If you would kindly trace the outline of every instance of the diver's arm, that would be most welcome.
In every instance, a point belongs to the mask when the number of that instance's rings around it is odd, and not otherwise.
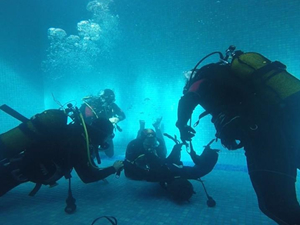
[[[87,162],[87,157],[82,157],[81,156],[82,160],[77,161],[77,162],[74,167],[74,168],[76,172],[80,178],[84,183],[91,183],[96,181],[101,180],[115,173],[116,173],[115,167],[111,166],[102,169],[100,168],[96,168],[96,165],[90,165],[90,162]]]
[[[78,145],[76,149],[75,148],[71,150],[73,154],[72,153],[72,158],[71,156],[73,166],[76,172],[80,178],[84,183],[89,183],[97,181],[105,178],[115,173],[116,173],[116,169],[112,166],[107,167],[102,169],[97,167],[92,160],[88,160],[88,156],[86,150],[86,148],[83,143],[82,145]],[[93,165],[90,164],[92,163]]]
[[[210,94],[213,90],[213,86],[211,82],[205,79],[201,79],[193,83],[186,94],[179,101],[177,114],[178,118],[176,124],[180,132],[180,137],[183,142],[190,141],[195,135],[196,131],[192,127],[187,124],[194,110],[198,104],[207,111],[203,112],[206,114],[211,113],[211,109],[207,103],[212,99],[208,98]]]
[[[180,129],[184,128],[187,124],[193,112],[197,105],[201,105],[204,109],[210,111],[209,104],[207,104],[211,101],[212,101],[210,96],[215,94],[213,82],[206,79],[202,79],[193,83],[186,94],[180,98],[178,106],[177,114],[178,120],[177,118],[176,126]]]
[[[137,141],[138,143],[137,139],[136,139],[132,140],[132,141],[128,143],[125,154],[126,161],[127,160],[131,162],[133,162],[136,158],[138,155],[142,154],[139,150],[139,148],[137,146]]]
[[[104,179],[109,176],[115,173],[117,172],[113,166],[106,167],[108,168],[102,168],[104,169],[98,168],[98,169],[93,167],[87,163],[86,162],[83,164],[77,164],[74,168],[76,172],[80,178],[84,183],[89,183],[98,181]]]
[[[113,105],[113,109],[119,120],[119,122],[125,119],[126,117],[125,113],[123,112],[119,106],[114,103]]]
[[[167,154],[167,149],[164,138],[163,133],[160,127],[155,127],[155,130],[156,134],[159,144],[158,148],[158,152],[157,152],[159,157],[162,158],[166,158]]]
[[[193,92],[188,92],[186,95],[182,96],[180,100],[179,101],[177,113],[177,120],[176,125],[179,129],[184,127],[185,126],[186,126],[194,110],[198,104],[199,102],[198,96]]]

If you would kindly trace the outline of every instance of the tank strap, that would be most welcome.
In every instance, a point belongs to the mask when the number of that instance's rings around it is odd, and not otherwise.
[[[40,139],[42,138],[42,136],[32,130],[28,127],[26,123],[23,123],[18,126],[21,131],[27,136],[33,140],[36,140],[37,138]]]
[[[35,116],[35,118],[34,116],[32,120],[31,118],[31,121],[33,125],[37,130],[40,136],[41,137],[45,137],[45,138],[50,136],[55,135],[54,133],[49,131],[48,127],[41,122],[38,118],[38,117]]]
[[[258,77],[263,75],[271,71],[272,70],[276,70],[276,72],[271,76],[273,76],[285,70],[286,70],[286,66],[280,62],[278,61],[274,61],[269,64],[258,69],[251,74],[255,77],[253,78],[258,78]]]

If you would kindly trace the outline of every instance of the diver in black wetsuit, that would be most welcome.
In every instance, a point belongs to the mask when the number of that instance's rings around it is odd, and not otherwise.
[[[212,171],[218,160],[218,150],[214,150],[209,147],[210,144],[206,146],[202,154],[199,157],[192,148],[190,154],[192,159],[195,164],[194,166],[184,166],[181,160],[181,154],[182,144],[177,141],[168,157],[166,157],[166,151],[160,139],[156,137],[156,133],[151,129],[143,129],[139,136],[128,144],[126,151],[124,166],[125,175],[128,179],[152,182],[157,182],[170,193],[174,200],[181,202],[189,200],[194,193],[193,186],[188,180],[191,179],[202,181],[199,179]],[[216,203],[206,192],[208,199],[207,203],[209,207],[214,207]]]
[[[48,110],[36,115],[29,120],[25,121],[15,128],[0,135],[0,197],[20,184],[30,181],[38,184],[51,185],[55,185],[57,180],[63,177],[70,178],[70,171],[74,168],[81,180],[85,183],[89,183],[101,180],[123,168],[123,161],[116,161],[112,166],[101,169],[97,167],[91,157],[91,151],[99,146],[104,145],[106,139],[113,133],[113,127],[108,119],[100,118],[93,121],[91,125],[85,124],[80,117],[79,111],[73,110],[72,114],[73,122],[67,125],[68,113],[66,110]]]
[[[125,174],[128,178],[136,180],[144,180],[154,182],[160,182],[166,180],[172,179],[179,176],[188,179],[197,179],[209,173],[217,163],[218,157],[217,151],[212,149],[208,145],[199,157],[193,149],[190,154],[192,159],[195,164],[194,166],[184,166],[181,160],[181,154],[182,144],[177,143],[173,148],[171,152],[167,158],[163,142],[156,137],[156,132],[151,129],[143,129],[140,136],[139,136],[128,144],[124,164],[124,168]]]
[[[99,96],[90,96],[83,98],[83,103],[80,108],[80,110],[86,123],[91,124],[94,119],[100,118],[104,118],[109,119],[114,126],[117,130],[122,131],[118,124],[120,122],[126,118],[125,114],[119,106],[115,102],[115,93],[110,89],[104,89]],[[107,140],[109,147],[105,149],[102,149],[108,157],[114,157],[114,146],[113,139],[115,134],[113,133]]]
[[[188,123],[193,111],[199,104],[206,112],[199,117],[210,114],[216,129],[216,136],[227,149],[232,150],[244,148],[247,159],[247,164],[250,178],[258,200],[260,210],[266,215],[281,225],[291,225],[300,224],[300,207],[297,197],[295,182],[296,182],[297,168],[300,169],[300,140],[299,136],[300,130],[300,81],[286,71],[286,66],[277,61],[272,62],[260,54],[252,52],[246,53],[239,51],[234,51],[235,47],[230,45],[225,57],[219,52],[212,53],[200,60],[191,73],[184,89],[184,94],[181,98],[178,105],[178,119],[176,125],[180,132],[182,142],[190,141],[196,132]],[[199,69],[196,67],[209,56],[216,53],[221,55],[220,62],[208,64]],[[230,62],[229,56],[233,58]]]

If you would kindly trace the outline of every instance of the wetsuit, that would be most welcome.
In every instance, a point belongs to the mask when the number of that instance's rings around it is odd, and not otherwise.
[[[125,176],[131,179],[138,180],[156,181],[158,179],[157,176],[158,171],[164,171],[158,175],[162,177],[163,180],[165,176],[169,177],[169,170],[163,166],[163,162],[166,157],[166,152],[163,143],[160,139],[157,139],[158,143],[159,143],[157,147],[151,151],[147,151],[144,147],[143,143],[144,141],[141,137],[133,140],[127,145],[126,154],[125,158],[124,165]]]
[[[240,86],[239,81],[233,79],[229,65],[223,65],[211,64],[202,68],[198,73],[201,73],[198,80],[194,81],[185,94],[179,101],[178,110],[178,119],[176,124],[180,131],[183,142],[192,136],[186,132],[191,130],[187,124],[193,111],[197,105],[201,105],[212,117],[212,121],[216,128],[216,136],[220,138],[224,146],[232,150],[243,147],[245,151],[250,178],[258,199],[260,209],[269,217],[280,224],[300,224],[300,207],[296,195],[295,188],[296,176],[300,161],[299,155],[300,141],[299,135],[300,131],[300,93],[299,91],[288,96],[278,104],[270,104],[266,101],[262,102],[260,97],[256,97],[256,93],[249,94],[247,90],[247,86]],[[279,76],[277,81],[282,86],[288,90],[290,86],[284,86],[284,80]],[[299,87],[299,80],[294,79],[297,84],[296,87]],[[238,145],[236,140],[241,141]]]
[[[91,166],[92,161],[88,159],[88,155],[86,149],[86,143],[82,125],[72,124],[67,125],[67,116],[63,110],[48,110],[40,114],[35,115],[32,119],[7,132],[0,135],[0,196],[17,186],[25,182],[30,181],[47,185],[52,185],[63,176],[68,176],[73,168],[74,168],[81,180],[85,183],[95,182],[104,178],[116,172],[113,166],[102,169]]]
[[[215,150],[209,149],[211,148],[206,148],[200,156],[196,155],[196,152],[191,152],[192,159],[195,164],[194,166],[184,166],[181,160],[181,152],[182,144],[175,145],[167,158],[166,158],[164,153],[163,146],[155,152],[146,151],[143,147],[141,139],[136,139],[128,144],[126,152],[126,158],[124,162],[124,168],[126,177],[135,180],[143,180],[151,182],[167,182],[171,181],[175,178],[194,179],[198,179],[204,176],[210,172],[216,164],[218,159],[218,155]]]
[[[117,104],[113,103],[113,102],[109,104],[105,102],[99,97],[86,97],[88,98],[84,98],[84,103],[80,108],[80,110],[83,115],[85,121],[89,124],[95,119],[98,118],[104,118],[109,119],[115,117],[119,119],[118,123],[126,118],[125,114]],[[114,154],[114,146],[113,139],[114,135],[112,135],[107,141],[109,145],[108,149],[103,150],[108,157],[112,157]]]

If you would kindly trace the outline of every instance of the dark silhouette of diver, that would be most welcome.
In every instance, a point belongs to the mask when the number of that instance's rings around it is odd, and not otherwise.
[[[295,186],[297,170],[300,166],[300,140],[299,136],[300,126],[300,81],[286,71],[286,66],[277,61],[272,62],[260,54],[251,52],[247,53],[236,51],[234,46],[230,46],[226,52],[226,56],[219,52],[214,52],[201,59],[192,71],[184,89],[184,94],[178,104],[178,119],[176,125],[180,131],[182,142],[190,141],[195,134],[195,130],[188,123],[193,111],[198,104],[206,111],[198,117],[199,119],[208,114],[212,116],[212,122],[216,129],[216,138],[220,140],[224,147],[232,150],[244,148],[247,159],[247,164],[250,178],[258,199],[259,207],[263,213],[281,225],[291,225],[300,224],[300,207],[297,198]],[[197,70],[198,65],[205,59],[214,54],[220,54],[220,62],[208,64]]]
[[[193,189],[191,183],[187,180],[192,179],[198,180],[202,177],[211,172],[216,163],[217,163],[218,157],[217,151],[211,149],[208,145],[199,157],[193,149],[191,152],[191,157],[195,165],[193,166],[184,166],[181,160],[181,155],[182,143],[177,142],[168,157],[166,158],[165,152],[160,143],[156,137],[156,133],[151,129],[144,129],[139,137],[130,142],[127,147],[124,165],[125,176],[130,179],[135,180],[142,180],[150,182],[159,182],[168,190],[170,190],[178,201],[184,201],[189,199],[193,193]]]
[[[83,98],[83,103],[80,108],[80,110],[86,123],[91,124],[94,119],[100,118],[104,118],[108,119],[113,124],[115,129],[119,131],[123,131],[122,130],[118,123],[122,121],[126,118],[125,114],[119,106],[115,102],[115,93],[110,89],[104,89],[99,96],[88,96]],[[100,150],[104,151],[106,155],[110,158],[114,156],[114,146],[113,139],[116,133],[114,133],[107,139],[108,147]],[[100,163],[100,159],[97,153],[97,157],[98,163]]]
[[[84,183],[89,183],[101,180],[123,168],[123,162],[118,160],[111,166],[102,169],[96,166],[91,156],[94,149],[98,149],[98,146],[105,145],[105,141],[113,133],[113,126],[108,119],[100,118],[95,120],[89,125],[85,123],[78,109],[71,106],[64,110],[53,109],[37,114],[30,119],[24,117],[6,105],[2,105],[1,109],[22,121],[20,125],[0,135],[0,196],[2,196],[13,188],[26,182],[32,182],[37,184],[30,194],[32,197],[39,189],[43,185],[55,186],[57,181],[64,176],[70,181],[72,168],[73,168]],[[71,213],[76,209],[75,202],[71,194],[71,189],[69,189],[69,196],[67,200],[68,207],[66,208],[66,212]],[[72,122],[68,123],[68,118],[72,118]]]

